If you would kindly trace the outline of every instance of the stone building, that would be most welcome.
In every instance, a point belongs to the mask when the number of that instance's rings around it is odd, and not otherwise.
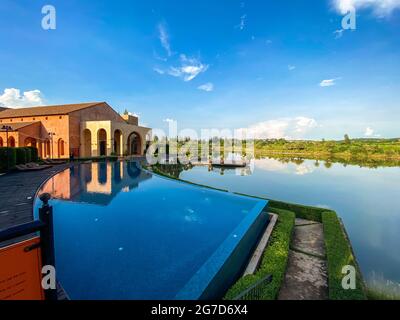
[[[151,134],[151,129],[139,125],[137,117],[130,115],[120,115],[105,102],[88,103],[48,106],[17,109],[7,108],[0,110],[0,146],[19,147],[32,146],[37,148],[42,158],[68,158],[72,155],[80,158],[116,155],[120,156],[129,155],[143,155],[146,147],[146,138]]]

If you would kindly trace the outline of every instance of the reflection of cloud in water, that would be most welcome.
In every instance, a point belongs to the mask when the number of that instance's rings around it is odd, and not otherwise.
[[[279,172],[298,175],[305,175],[314,172],[315,168],[312,164],[306,163],[299,164],[291,163],[285,163],[275,159],[270,159],[266,158],[264,159],[256,160],[255,165],[257,169],[265,170],[266,171]]]
[[[298,175],[305,175],[314,172],[314,167],[313,167],[310,165],[306,164],[302,164],[297,166],[293,164],[291,164],[295,166],[295,170],[296,170],[295,174]]]
[[[287,163],[283,163],[277,160],[273,159],[269,159],[265,158],[265,159],[256,160],[255,165],[257,170],[258,169],[259,169],[267,171],[286,171],[288,167],[288,165]]]

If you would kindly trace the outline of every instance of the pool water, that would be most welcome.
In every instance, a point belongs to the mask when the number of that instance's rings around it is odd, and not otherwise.
[[[198,187],[157,176],[138,168],[134,162],[116,162],[112,163],[92,163],[77,165],[53,177],[40,189],[39,194],[49,192],[52,196],[51,204],[54,208],[54,224],[57,276],[71,299],[197,299],[204,297],[204,293],[237,247],[245,242],[243,257],[248,256],[266,222],[259,219],[268,202]],[[243,269],[243,265],[235,265],[234,278]],[[38,199],[35,203],[36,212],[41,203]]]

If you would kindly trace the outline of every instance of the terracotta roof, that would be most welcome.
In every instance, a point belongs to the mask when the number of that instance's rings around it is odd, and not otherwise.
[[[12,130],[8,132],[11,132],[16,131],[20,129],[31,125],[36,123],[40,123],[37,121],[35,122],[31,122],[13,123],[0,123],[0,132],[4,132],[6,131],[1,128],[4,126],[8,126],[12,128]]]
[[[94,102],[90,103],[70,104],[64,105],[42,106],[28,108],[24,108],[14,109],[10,108],[0,112],[0,119],[8,118],[25,117],[37,116],[56,115],[66,114],[99,105],[104,104],[104,102]]]

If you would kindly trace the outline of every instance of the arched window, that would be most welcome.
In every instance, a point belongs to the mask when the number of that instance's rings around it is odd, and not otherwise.
[[[83,133],[83,153],[84,157],[92,157],[92,140],[91,132],[89,129],[85,129]]]
[[[59,139],[58,142],[58,158],[60,158],[64,156],[65,154],[65,144],[63,140],[64,139]]]
[[[47,139],[45,142],[45,157],[48,157],[49,158],[51,154],[51,147],[50,140]]]
[[[129,154],[132,155],[141,155],[141,147],[142,149],[141,142],[141,138],[139,134],[135,132],[134,132],[129,136],[128,141]]]
[[[14,147],[16,146],[15,139],[15,138],[11,136],[10,138],[9,136],[8,143],[8,147]]]
[[[102,129],[101,128],[98,132],[98,155],[101,156],[106,156],[107,154],[107,134],[106,130]]]

